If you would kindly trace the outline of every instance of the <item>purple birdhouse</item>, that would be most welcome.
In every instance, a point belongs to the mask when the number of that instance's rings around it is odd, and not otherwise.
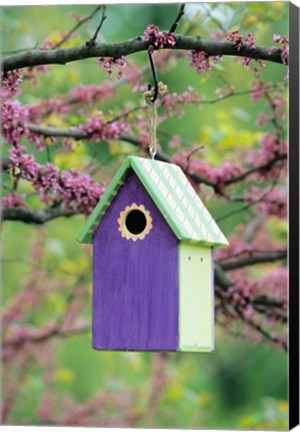
[[[79,235],[78,240],[83,243],[93,243],[93,320],[92,331],[94,348],[100,350],[171,351],[189,351],[208,352],[214,349],[213,278],[213,246],[226,246],[228,242],[197,195],[180,168],[176,165],[135,157],[128,157],[123,164]]]

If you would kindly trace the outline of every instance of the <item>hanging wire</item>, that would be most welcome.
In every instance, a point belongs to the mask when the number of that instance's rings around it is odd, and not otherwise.
[[[157,72],[152,55],[153,54],[149,51],[148,50],[149,62],[150,60],[151,70],[153,75],[154,87],[154,94],[152,100],[153,104],[156,100],[158,95],[158,77]],[[149,89],[150,91],[151,89],[151,84]]]
[[[149,83],[148,90],[144,93],[145,101],[148,106],[148,111],[149,133],[149,155],[153,161],[157,153],[156,123],[157,123],[156,101],[159,94],[164,95],[167,91],[167,86],[161,82],[159,83],[156,69],[152,55],[152,53],[148,52],[151,68],[153,76],[154,85],[153,89]]]

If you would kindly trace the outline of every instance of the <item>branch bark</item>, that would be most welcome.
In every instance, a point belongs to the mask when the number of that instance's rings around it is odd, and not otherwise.
[[[48,208],[41,210],[33,210],[28,208],[22,207],[14,207],[4,208],[2,211],[2,220],[21,221],[25,223],[42,225],[43,224],[59,217],[69,217],[77,214],[76,212],[69,210],[59,206],[59,207]]]
[[[78,130],[78,128],[58,128],[48,127],[32,124],[27,124],[28,128],[31,132],[41,134],[45,136],[68,137],[76,139],[88,139],[89,137],[88,133]],[[266,163],[251,168],[240,175],[233,177],[225,182],[226,186],[243,180],[255,172],[264,169],[268,169],[278,162],[287,159],[287,154],[279,154]],[[221,193],[218,186],[199,174],[192,174],[184,171],[187,175],[197,183],[202,183],[212,187],[217,193]],[[139,139],[126,133],[121,133],[119,139],[130,143],[138,147],[143,147]],[[170,163],[170,157],[166,154],[160,151],[156,155],[156,159]]]
[[[287,258],[287,250],[286,249],[282,250],[271,250],[266,253],[257,255],[255,256],[251,256],[239,259],[226,263],[222,263],[222,268],[224,271],[228,271],[237,269],[243,267],[270,262],[274,262],[278,260],[283,260]]]
[[[89,45],[84,45],[70,48],[50,50],[32,50],[5,57],[2,62],[2,68],[4,72],[22,68],[53,64],[64,65],[70,62],[83,60],[83,59],[99,57],[109,57],[118,58],[139,52],[148,50],[149,41],[145,41],[143,37],[139,36],[119,43],[112,43]],[[188,36],[175,34],[175,46],[166,45],[164,49],[189,50],[205,51],[208,55],[213,56],[220,55],[246,57],[257,60],[259,59],[282,64],[281,53],[281,48],[274,48],[263,46],[258,46],[252,50],[248,45],[244,44],[239,48],[231,42],[225,41],[215,41],[207,39],[203,39],[199,36]]]

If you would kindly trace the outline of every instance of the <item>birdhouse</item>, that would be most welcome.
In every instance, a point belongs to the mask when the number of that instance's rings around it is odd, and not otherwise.
[[[81,243],[93,243],[93,307],[92,330],[93,348],[100,350],[165,351],[208,352],[214,350],[214,273],[213,246],[227,246],[228,242],[179,167],[175,165],[154,160],[129,156],[124,162],[104,195],[87,221],[78,238]]]

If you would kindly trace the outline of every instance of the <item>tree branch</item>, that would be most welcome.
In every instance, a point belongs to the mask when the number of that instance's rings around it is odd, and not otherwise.
[[[25,223],[42,225],[43,224],[59,217],[69,217],[78,213],[61,207],[56,207],[48,208],[41,210],[33,210],[28,208],[22,207],[9,207],[2,210],[2,220],[21,221]]]
[[[22,338],[16,338],[13,336],[8,340],[3,342],[3,347],[5,348],[11,346],[13,346],[20,349],[24,344],[31,343],[42,343],[54,337],[65,338],[72,335],[82,334],[82,333],[90,331],[90,324],[89,323],[79,326],[65,330],[62,330],[57,327],[50,328],[46,333],[41,331],[34,334],[30,334],[26,337]]]
[[[239,268],[268,262],[273,262],[279,260],[283,260],[287,258],[287,250],[286,249],[282,250],[271,250],[255,256],[251,256],[243,258],[233,261],[225,263],[222,263],[222,270],[227,271],[234,270]]]
[[[103,7],[102,8],[102,16],[98,26],[93,37],[88,41],[86,43],[87,46],[91,46],[95,45],[98,34],[103,24],[106,19],[107,18],[105,14],[106,8],[106,6],[104,5],[99,8]]]
[[[16,69],[41,65],[58,64],[64,65],[70,62],[77,61],[89,58],[102,57],[110,57],[117,58],[139,52],[148,50],[150,41],[145,41],[143,37],[139,36],[119,43],[96,44],[91,46],[84,45],[65,49],[45,50],[34,50],[20,53],[10,56],[4,58],[2,62],[2,68],[4,72]],[[164,49],[189,50],[205,51],[210,56],[222,55],[246,57],[253,59],[259,59],[282,64],[281,53],[281,49],[277,48],[270,51],[272,47],[261,46],[251,49],[248,45],[244,44],[239,48],[231,42],[227,41],[215,41],[207,39],[203,39],[198,36],[177,35],[175,37],[175,46],[166,45]]]
[[[40,134],[44,136],[69,137],[76,139],[88,139],[89,137],[88,133],[81,131],[76,128],[60,128],[48,127],[32,124],[27,124],[28,129],[32,132]],[[240,175],[236,176],[225,182],[226,186],[243,180],[250,175],[260,170],[270,168],[279,161],[287,159],[287,154],[279,154],[266,163],[251,168]],[[199,174],[184,172],[197,183],[202,183],[214,188],[217,193],[221,193],[217,185],[211,182]],[[120,133],[120,140],[128,142],[138,147],[143,147],[139,139],[126,133]],[[164,162],[170,162],[170,157],[161,151],[157,153],[156,158]]]
[[[78,28],[88,21],[93,18],[96,13],[102,8],[102,6],[98,6],[90,15],[85,18],[84,18],[77,23],[59,42],[52,47],[52,50],[61,47],[71,36],[74,32],[78,30]]]
[[[202,6],[204,9],[209,18],[218,26],[223,33],[226,33],[227,31],[220,21],[212,15],[211,10],[210,12],[209,6],[208,8],[204,2],[202,5]]]
[[[184,14],[185,4],[183,4],[185,3],[181,4],[179,11],[175,19],[170,28],[169,33],[174,33],[178,25],[180,20]]]
[[[89,138],[89,134],[87,132],[78,130],[79,129],[74,127],[64,128],[59,128],[42,126],[34,124],[29,123],[26,125],[30,132],[37,133],[35,134],[40,134],[46,137],[48,136],[63,137],[68,137],[73,138],[77,140],[81,139],[85,139]]]
[[[279,161],[286,160],[287,158],[287,154],[279,154],[274,157],[274,158],[263,164],[256,166],[253,167],[243,173],[224,182],[226,186],[243,180],[252,174],[257,171],[270,169],[271,167]]]

